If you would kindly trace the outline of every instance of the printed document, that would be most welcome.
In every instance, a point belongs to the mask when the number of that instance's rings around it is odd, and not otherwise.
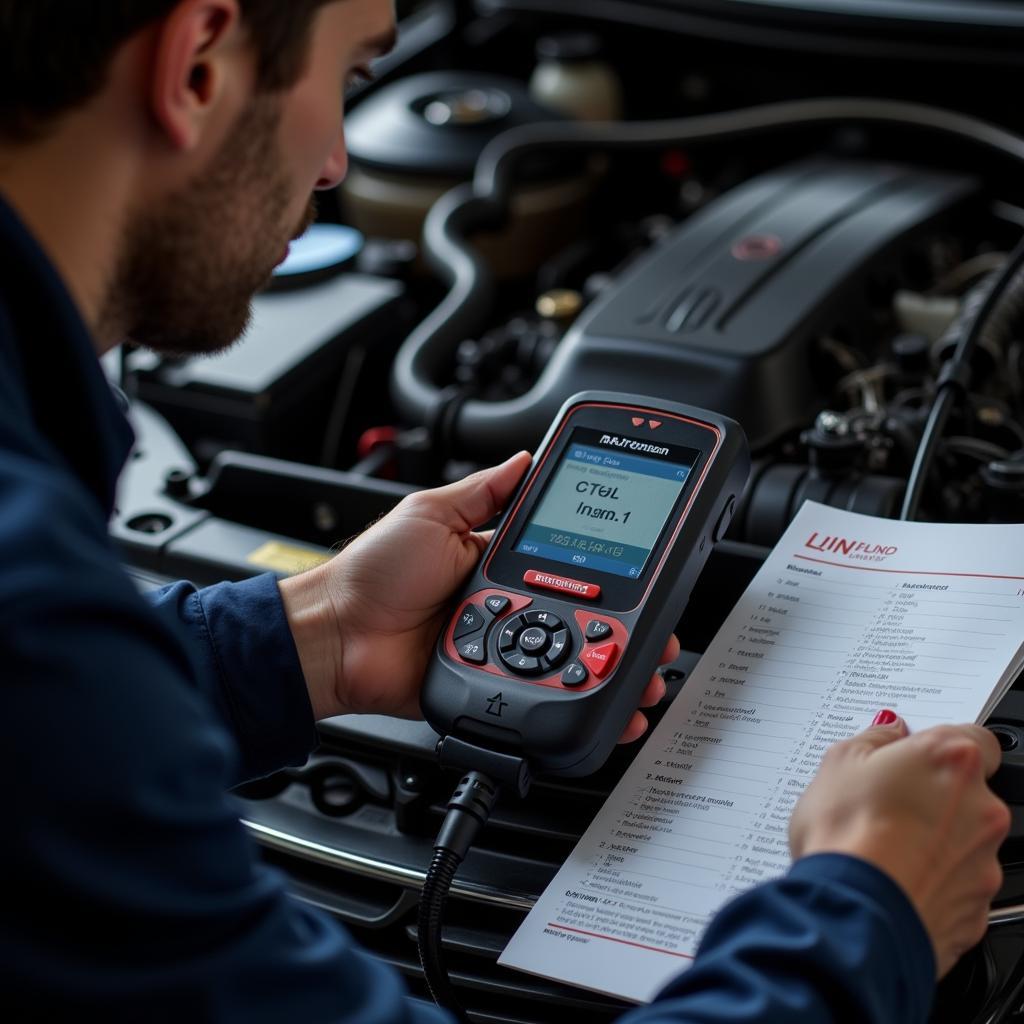
[[[671,977],[688,966],[710,917],[732,896],[788,870],[787,828],[791,811],[829,746],[866,728],[879,709],[893,708],[915,731],[941,723],[984,721],[1020,670],[1024,637],[1024,528],[1014,525],[917,524],[870,518],[810,503],[802,509],[725,622],[665,716],[500,958],[501,964],[638,1002],[650,1001]]]

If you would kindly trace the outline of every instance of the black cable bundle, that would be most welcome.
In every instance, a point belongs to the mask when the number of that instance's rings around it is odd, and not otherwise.
[[[992,277],[985,281],[967,301],[963,312],[952,329],[960,335],[954,352],[939,374],[937,389],[929,416],[922,434],[905,493],[900,519],[912,521],[916,518],[932,464],[948,420],[958,400],[967,394],[972,372],[971,360],[980,338],[1001,316],[1006,303],[1014,298],[1014,290],[1022,286],[1021,271],[1024,266],[1024,239],[1013,250],[1002,268]]]

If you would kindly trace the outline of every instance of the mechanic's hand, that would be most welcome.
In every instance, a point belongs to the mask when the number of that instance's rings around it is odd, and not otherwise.
[[[500,466],[441,489],[414,493],[327,564],[281,584],[282,595],[317,719],[348,713],[373,713],[420,718],[419,690],[438,635],[450,613],[450,599],[471,574],[489,538],[473,530],[502,511],[531,462],[524,451]],[[642,696],[641,707],[653,706],[665,695],[664,681],[655,675]],[[634,741],[646,731],[647,719],[637,711],[623,735],[623,741]],[[672,637],[662,659],[668,662],[678,656],[678,642]]]
[[[839,852],[861,857],[884,871],[903,888],[920,915],[935,950],[939,977],[946,974],[962,954],[979,942],[986,931],[989,905],[1003,881],[997,851],[1010,826],[1010,809],[990,791],[986,781],[1000,765],[1000,748],[993,734],[977,725],[940,726],[909,736],[906,724],[899,719],[891,725],[875,726],[827,751],[818,774],[795,807],[790,826],[790,845],[794,858],[822,852]]]

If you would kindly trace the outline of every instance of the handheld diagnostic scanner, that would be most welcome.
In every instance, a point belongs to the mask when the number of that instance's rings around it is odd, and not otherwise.
[[[628,395],[592,392],[575,395],[563,406],[440,636],[421,694],[426,719],[462,757],[448,757],[453,767],[489,769],[472,752],[488,751],[527,763],[531,770],[573,776],[589,774],[604,763],[632,715],[711,550],[725,532],[750,470],[746,439],[738,423],[705,410]]]

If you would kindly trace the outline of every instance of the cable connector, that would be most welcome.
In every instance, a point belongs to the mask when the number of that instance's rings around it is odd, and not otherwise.
[[[442,849],[455,853],[460,859],[464,858],[480,830],[486,823],[499,796],[499,789],[486,775],[477,771],[472,771],[463,777],[448,804],[446,817],[434,845],[435,850]]]
[[[452,736],[446,736],[438,743],[437,752],[439,763],[442,768],[485,773],[498,784],[514,792],[522,799],[527,795],[532,780],[528,764],[522,758],[477,746]]]

